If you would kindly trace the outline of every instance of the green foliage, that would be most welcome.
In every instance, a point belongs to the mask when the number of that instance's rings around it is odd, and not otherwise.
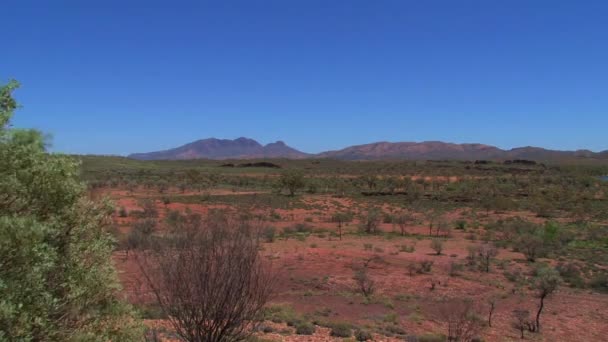
[[[96,203],[86,199],[83,186],[78,180],[80,172],[78,163],[70,157],[45,153],[44,136],[34,131],[15,131],[7,128],[13,110],[18,107],[10,94],[17,84],[13,82],[0,89],[0,193],[0,339],[19,340],[59,340],[63,341],[136,340],[142,334],[130,308],[119,300],[119,284],[110,259],[114,241],[107,231],[113,209],[106,203]]]
[[[352,333],[352,331],[350,325],[345,323],[333,323],[331,327],[330,335],[336,337],[342,337],[344,338],[351,337]]]
[[[297,190],[302,189],[306,185],[303,173],[297,170],[288,170],[281,174],[279,181],[279,185],[281,189],[287,189],[290,196],[294,196]]]
[[[312,324],[308,322],[301,322],[296,325],[296,334],[301,335],[313,335],[316,330],[315,326]]]
[[[372,333],[368,331],[363,329],[359,329],[355,331],[355,339],[360,342],[368,341],[373,339]]]

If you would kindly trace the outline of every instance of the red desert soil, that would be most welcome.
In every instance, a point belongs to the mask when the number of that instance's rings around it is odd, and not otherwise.
[[[513,309],[526,308],[535,313],[538,301],[528,289],[518,289],[502,275],[505,270],[527,269],[523,255],[506,249],[501,249],[490,273],[465,270],[458,276],[449,276],[451,264],[455,262],[465,263],[468,252],[466,247],[480,243],[466,239],[466,233],[453,230],[450,238],[444,242],[443,254],[437,255],[430,247],[430,239],[423,237],[429,232],[426,224],[407,227],[407,232],[416,236],[386,238],[374,236],[345,235],[342,240],[328,238],[329,234],[313,234],[304,241],[278,239],[272,243],[265,243],[263,253],[278,272],[278,288],[273,303],[290,305],[300,314],[326,312],[326,320],[343,321],[361,326],[380,324],[392,314],[400,325],[408,334],[445,333],[447,328],[440,318],[442,300],[453,298],[471,298],[482,310],[481,315],[486,315],[488,297],[500,295],[491,327],[484,330],[483,336],[486,341],[519,341],[519,333],[511,326]],[[542,320],[542,334],[528,334],[527,338],[539,341],[605,341],[608,334],[608,296],[584,290],[576,290],[562,286],[558,292],[547,300]],[[306,205],[324,208],[283,210],[276,209],[282,219],[267,223],[279,228],[301,223],[336,231],[336,225],[327,220],[338,208],[351,208],[359,205],[351,200],[324,196],[308,196],[303,200]],[[128,258],[124,252],[116,252],[114,256],[126,297],[136,303],[149,302],[153,299],[142,284],[137,264],[132,254]],[[369,304],[357,293],[353,279],[353,268],[374,257],[369,264],[369,274],[377,283],[377,293]],[[263,334],[263,338],[278,341],[337,341],[342,339],[330,337],[327,328],[318,328],[314,336]],[[158,212],[164,215],[165,209],[176,210],[189,209],[204,215],[210,208],[226,207],[172,203],[166,206],[157,200]],[[142,195],[112,190],[110,195],[122,206],[130,210],[138,209],[137,200]],[[431,274],[408,275],[408,264],[429,259],[434,262]],[[128,231],[131,220],[116,217],[122,232]],[[532,213],[507,213],[499,215],[491,214],[493,218],[520,215],[532,218]],[[416,250],[410,253],[400,251],[400,245],[414,245]],[[461,217],[461,210],[449,213],[450,220]],[[382,231],[392,231],[392,224],[381,224]],[[345,231],[356,231],[356,222],[344,228]],[[397,341],[377,335],[376,341]],[[150,325],[163,324],[167,322],[150,321]],[[431,282],[439,284],[431,291]],[[311,222],[304,222],[308,218],[313,218]]]

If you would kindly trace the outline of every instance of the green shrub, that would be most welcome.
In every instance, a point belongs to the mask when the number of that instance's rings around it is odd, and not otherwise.
[[[302,322],[296,325],[296,334],[301,335],[313,335],[316,330],[315,326],[312,324],[308,322]]]
[[[330,335],[336,337],[342,337],[346,338],[347,337],[351,337],[352,333],[351,327],[347,324],[343,323],[336,323],[332,325]]]
[[[398,325],[387,325],[385,328],[386,331],[391,334],[400,335],[405,335],[406,333],[406,331]]]
[[[361,330],[359,329],[355,331],[355,336],[356,340],[362,342],[370,340],[374,339],[373,338],[372,334],[368,331],[366,330]]]

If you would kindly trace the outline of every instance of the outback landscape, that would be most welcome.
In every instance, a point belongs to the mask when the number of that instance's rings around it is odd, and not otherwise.
[[[160,238],[184,225],[181,220],[189,216],[205,218],[217,210],[255,217],[261,258],[273,268],[274,288],[255,336],[262,341],[328,341],[345,339],[388,341],[507,341],[525,339],[540,341],[571,340],[600,341],[608,334],[608,282],[608,220],[607,183],[600,178],[608,169],[602,160],[587,157],[550,164],[528,160],[345,161],[333,159],[276,159],[153,161],[83,156],[83,173],[94,196],[109,196],[117,207],[114,218],[118,246],[113,254],[127,298],[146,310],[149,331],[171,340],[172,329],[163,323],[162,310],[147,292],[146,280],[142,280],[136,254],[146,246],[147,239]],[[538,312],[542,328],[535,324]]]
[[[328,0],[130,1],[21,0],[1,3],[3,42],[0,58],[0,342],[608,342],[608,50],[608,1],[574,1]]]

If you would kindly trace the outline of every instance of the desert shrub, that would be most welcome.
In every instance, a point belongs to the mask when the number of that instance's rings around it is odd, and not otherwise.
[[[285,239],[286,239],[296,231],[291,227],[284,227],[283,230],[282,234]]]
[[[127,209],[123,206],[121,206],[118,213],[119,217],[124,218],[128,217],[128,213]]]
[[[364,250],[370,250],[370,252],[373,248],[373,244],[369,243],[365,243],[363,244]]]
[[[415,263],[409,263],[407,266],[408,274],[411,276],[415,275],[417,272],[418,274],[419,266]]]
[[[342,337],[344,338],[351,337],[352,333],[351,326],[345,323],[335,323],[333,324],[332,325],[330,335],[336,337]]]
[[[415,251],[415,247],[412,243],[412,245],[407,245],[403,244],[399,246],[399,250],[400,252],[413,253]]]
[[[384,249],[380,247],[375,247],[374,250],[376,253],[384,253]]]
[[[472,341],[472,339],[479,335],[484,326],[484,323],[480,317],[472,301],[473,300],[452,300],[443,304],[441,308],[441,316],[443,321],[447,323],[448,331],[448,341]]]
[[[455,228],[459,230],[465,230],[466,226],[466,221],[462,220],[459,220],[455,222]]]
[[[360,342],[368,341],[373,339],[371,332],[361,329],[357,329],[355,332],[355,339]]]
[[[354,279],[358,290],[368,299],[375,291],[375,281],[369,276],[366,265],[356,270],[355,271],[353,279]]]
[[[593,276],[589,282],[589,286],[597,291],[608,292],[608,273],[604,271]]]
[[[439,239],[433,239],[431,242],[430,247],[435,251],[437,255],[440,255],[443,249],[443,242]]]
[[[464,268],[464,265],[458,262],[452,262],[450,263],[449,274],[451,276],[457,276],[461,274]]]
[[[314,325],[308,322],[301,322],[296,325],[296,334],[301,335],[312,335],[315,333],[316,329]]]
[[[305,223],[298,223],[294,225],[294,228],[295,232],[300,233],[305,233],[309,234],[312,233],[313,229],[313,227]]]
[[[275,241],[276,228],[272,226],[267,226],[269,227],[264,228],[263,233],[264,240],[268,243],[271,243]]]
[[[367,210],[367,212],[360,216],[359,221],[360,219],[360,231],[361,231],[367,234],[373,234],[377,233],[380,225],[381,217],[381,209],[372,207]]]
[[[159,240],[149,253],[138,253],[136,260],[148,286],[153,293],[157,302],[169,318],[171,324],[177,334],[186,341],[207,341],[242,340],[250,336],[273,290],[273,282],[275,278],[270,267],[266,266],[259,252],[260,244],[255,224],[249,221],[244,221],[241,216],[220,211],[210,214],[204,223],[204,229],[175,232],[172,239]]]
[[[275,332],[275,330],[272,326],[265,324],[263,324],[258,327],[258,331],[260,331],[264,333],[271,333]]]
[[[582,278],[580,270],[574,263],[559,263],[556,267],[556,269],[559,273],[562,278],[573,287],[578,288],[583,288],[585,285],[584,279]]]
[[[285,323],[289,326],[294,326],[301,321],[298,315],[292,307],[287,305],[271,305],[264,308],[262,312],[262,316],[265,320],[269,320],[275,323]]]
[[[156,219],[152,218],[143,218],[145,219],[140,219],[134,223],[133,227],[133,231],[134,230],[138,231],[147,236],[149,236],[155,231],[157,227],[157,223]]]
[[[434,262],[430,260],[420,260],[418,263],[418,268],[417,273],[430,273]]]
[[[119,283],[112,260],[114,240],[107,231],[115,209],[106,201],[93,201],[86,191],[86,185],[80,182],[81,169],[77,158],[65,155],[46,152],[46,138],[38,131],[12,128],[11,118],[18,105],[11,94],[18,86],[17,81],[10,81],[8,85],[0,86],[0,341],[78,341],[91,340],[134,341],[142,338],[143,334],[131,309],[122,299]]]
[[[428,333],[418,336],[417,337],[417,341],[420,342],[445,342],[446,340],[446,336],[441,334],[438,334]]]
[[[310,244],[310,248],[316,248],[319,246],[315,243],[311,243],[313,244]]]
[[[384,327],[384,330],[390,334],[399,335],[404,335],[408,333],[402,328],[398,325],[394,324],[392,324]]]

